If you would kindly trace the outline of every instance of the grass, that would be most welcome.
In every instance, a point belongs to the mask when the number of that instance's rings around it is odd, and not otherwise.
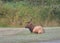
[[[2,31],[2,32],[0,31],[1,34],[2,34],[2,36],[0,36],[0,42],[5,43],[6,42],[6,43],[28,43],[29,42],[29,43],[33,43],[33,42],[40,43],[40,42],[52,42],[52,41],[60,40],[60,27],[44,27],[45,30],[45,33],[44,34],[34,34],[34,33],[30,33],[28,29],[21,29],[22,31],[20,31],[18,29],[15,28],[13,28],[16,29],[15,32],[17,32],[17,33],[14,33],[14,34],[10,33],[11,32],[14,30],[12,28],[9,28],[9,30],[7,28],[6,29],[4,28],[5,30],[7,30],[7,33],[6,33],[6,31]],[[2,33],[4,33],[3,35]],[[7,33],[9,33],[7,34]],[[12,30],[11,29],[12,29]],[[18,30],[18,31],[17,30]],[[18,32],[19,31],[19,32]],[[10,35],[9,34],[10,34]]]
[[[0,24],[2,24],[2,25],[0,25],[1,26],[5,27],[5,25],[8,27],[9,26],[15,27],[16,26],[16,27],[24,27],[27,21],[30,21],[30,19],[32,19],[32,21],[34,24],[39,25],[39,24],[42,24],[43,26],[60,26],[59,23],[57,21],[59,21],[59,17],[57,18],[57,15],[54,16],[53,14],[50,13],[53,12],[54,7],[53,8],[49,6],[31,6],[26,4],[26,3],[23,3],[23,2],[16,2],[16,3],[13,3],[13,2],[2,3],[0,4],[0,8],[1,10],[0,10],[0,19],[2,19],[2,18],[6,18],[7,20],[3,20],[6,21],[7,23],[3,22],[3,24],[0,22]],[[59,16],[59,13],[57,12],[58,13],[58,16]],[[59,9],[58,11],[60,11]],[[52,22],[52,21],[54,21]],[[44,25],[44,24],[46,24]],[[1,6],[2,5],[2,6]],[[57,10],[56,11],[57,11]],[[56,16],[56,17],[55,16]],[[54,23],[53,22],[54,22]],[[52,24],[53,23],[53,24]],[[50,24],[51,24],[51,25]],[[54,24],[54,25],[53,25]],[[55,25],[56,24],[56,25]]]

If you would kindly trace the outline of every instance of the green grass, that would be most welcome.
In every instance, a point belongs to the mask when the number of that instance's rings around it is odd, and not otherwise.
[[[23,27],[23,26],[25,26],[26,22],[31,20],[30,19],[32,19],[32,21],[34,24],[38,25],[38,24],[42,24],[43,26],[60,26],[59,24],[59,21],[60,19],[59,19],[60,18],[59,15],[60,13],[59,12],[60,12],[60,9],[58,8],[55,9],[56,14],[52,13],[55,7],[52,8],[52,7],[46,5],[46,6],[30,6],[30,5],[27,5],[27,3],[23,3],[23,2],[16,2],[16,3],[13,3],[13,2],[2,3],[0,4],[0,13],[1,15],[0,15],[0,19],[5,18],[7,19],[7,21],[5,20],[7,23],[3,22],[4,23],[4,25],[2,25],[4,27],[5,24],[9,26],[18,26],[18,27],[21,27],[21,26]],[[3,5],[1,6],[1,4]],[[54,24],[54,25],[51,24]],[[53,23],[53,22],[55,22]],[[20,24],[22,24],[20,25]],[[44,24],[46,24],[44,25]],[[58,9],[58,10],[57,9]],[[1,23],[2,24],[2,23]]]

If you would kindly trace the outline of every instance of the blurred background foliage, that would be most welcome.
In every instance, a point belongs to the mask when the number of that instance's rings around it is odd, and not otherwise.
[[[60,26],[60,0],[0,0],[0,27],[23,27],[27,24],[25,23],[29,21],[32,19],[32,21],[35,25],[39,25],[42,24],[44,26]]]

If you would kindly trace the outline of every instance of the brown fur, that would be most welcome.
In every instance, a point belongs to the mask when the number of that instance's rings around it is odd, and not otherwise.
[[[44,33],[44,31],[43,27],[39,25],[40,26],[34,26],[32,22],[28,22],[26,26],[24,27],[29,29],[31,33],[38,33],[39,34]]]

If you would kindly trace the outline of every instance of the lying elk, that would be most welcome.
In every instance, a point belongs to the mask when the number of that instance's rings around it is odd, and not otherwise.
[[[24,27],[29,29],[31,33],[34,33],[41,34],[45,32],[42,26],[38,25],[40,26],[34,26],[32,22],[27,22],[27,25]]]

